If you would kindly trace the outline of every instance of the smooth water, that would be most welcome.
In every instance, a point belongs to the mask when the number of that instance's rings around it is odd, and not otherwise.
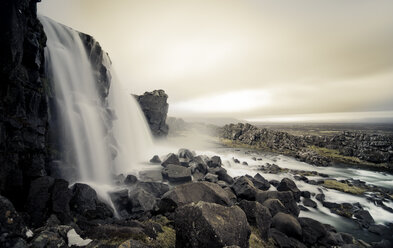
[[[104,64],[113,76],[108,97],[104,99],[98,94],[97,83],[94,76],[96,72],[92,68],[84,45],[80,37],[79,33],[46,17],[39,17],[48,39],[45,53],[47,74],[54,90],[53,94],[57,103],[55,107],[60,117],[61,129],[58,137],[63,145],[68,160],[74,162],[78,170],[78,181],[87,182],[92,185],[111,185],[113,174],[125,173],[138,169],[138,164],[146,160],[144,151],[148,151],[152,143],[150,131],[144,116],[134,98],[125,92],[117,80],[111,67],[109,58],[104,54]],[[109,109],[112,114],[107,114]]]

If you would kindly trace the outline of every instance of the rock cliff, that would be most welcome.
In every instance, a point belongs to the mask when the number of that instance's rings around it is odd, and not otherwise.
[[[37,18],[36,9],[37,0],[3,0],[0,4],[0,104],[0,194],[6,196],[14,203],[15,207],[19,209],[24,205],[30,181],[37,177],[46,176],[45,166],[47,155],[47,148],[48,118],[47,103],[48,85],[45,77],[44,58],[44,48],[46,44],[46,36],[42,26]]]
[[[168,124],[167,126],[166,121],[168,110],[168,105],[167,100],[168,96],[164,90],[155,90],[151,92],[146,92],[142,95],[138,96],[134,96],[140,105],[142,110],[144,113],[153,135],[159,137],[166,136],[168,133]]]

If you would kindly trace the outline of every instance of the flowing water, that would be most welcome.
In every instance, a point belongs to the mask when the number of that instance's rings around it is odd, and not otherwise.
[[[125,92],[112,71],[109,58],[104,54],[104,64],[113,76],[108,97],[104,99],[99,95],[97,82],[95,78],[95,72],[88,57],[87,52],[79,33],[46,17],[39,17],[43,26],[48,39],[45,51],[46,67],[56,103],[54,107],[60,118],[61,128],[57,137],[61,142],[67,160],[75,163],[78,173],[77,181],[86,182],[95,187],[102,198],[107,198],[103,192],[107,191],[112,181],[112,175],[137,170],[140,162],[146,161],[145,152],[149,150],[152,143],[151,135],[144,116],[134,98]]]

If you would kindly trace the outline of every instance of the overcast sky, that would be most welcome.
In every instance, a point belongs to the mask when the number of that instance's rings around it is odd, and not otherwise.
[[[73,28],[93,35],[109,54],[119,78],[125,86],[127,91],[138,94],[155,89],[163,89],[169,94],[170,114],[177,116],[212,116],[240,118],[250,120],[292,116],[329,116],[329,113],[362,112],[367,116],[369,111],[381,111],[378,116],[393,117],[393,0],[237,0],[198,0],[194,1],[122,0],[46,0],[39,3],[39,12]]]

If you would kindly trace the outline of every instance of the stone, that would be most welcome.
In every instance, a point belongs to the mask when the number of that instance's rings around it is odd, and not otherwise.
[[[303,204],[308,207],[315,208],[317,208],[317,203],[314,201],[308,198],[304,198],[303,200]]]
[[[302,237],[302,228],[300,224],[297,219],[293,216],[292,215],[279,212],[272,218],[272,222],[271,226],[290,237],[298,238]]]
[[[185,205],[194,202],[202,201],[220,204],[224,206],[229,206],[233,205],[232,200],[231,201],[232,196],[225,190],[218,185],[213,183],[205,182],[193,182],[179,185],[164,194],[160,201],[159,206],[161,212],[173,212],[177,207]]]
[[[51,197],[51,193],[53,185],[55,181],[52,177],[46,176],[35,179],[31,184],[27,199],[26,209],[31,218],[32,225],[36,227],[43,225],[46,220],[49,216],[50,209],[49,208]]]
[[[290,191],[292,192],[294,197],[296,201],[300,201],[301,192],[300,191],[297,187],[294,181],[288,178],[283,178],[280,183],[277,187],[277,190],[280,191]]]
[[[308,191],[301,191],[301,195],[302,197],[310,199],[311,197],[311,193]]]
[[[61,222],[61,223],[66,224],[70,223],[72,220],[70,208],[70,201],[72,197],[72,193],[70,189],[69,188],[69,183],[66,181],[62,179],[55,179],[52,191],[51,202],[51,208],[53,213],[55,213],[58,218]]]
[[[151,194],[140,188],[137,189],[130,192],[129,199],[131,203],[132,208],[127,210],[132,214],[139,214],[147,212],[149,212],[155,209],[157,203],[156,198],[155,196]]]
[[[208,160],[207,163],[208,167],[215,168],[217,167],[221,167],[222,163],[221,158],[218,156],[212,156],[214,157],[210,157],[212,158]]]
[[[222,247],[234,245],[241,247],[248,247],[249,236],[251,232],[247,220],[245,213],[237,206],[227,207],[213,203],[201,202],[196,203],[192,203],[181,207],[176,210],[174,223],[176,232],[176,247]]]
[[[218,175],[218,180],[221,180],[225,182],[229,185],[232,185],[234,183],[234,179],[229,175],[228,175],[226,170],[225,169],[221,167],[222,168],[220,168],[216,171],[216,175]]]
[[[192,152],[190,150],[182,148],[183,149],[179,149],[178,154],[179,158],[184,158],[189,160],[189,161],[193,160],[194,156]]]
[[[163,160],[164,161],[160,164],[164,167],[165,167],[170,164],[176,165],[180,165],[180,162],[178,156],[173,153],[169,153]]]
[[[264,201],[262,205],[269,209],[270,212],[272,216],[275,216],[277,213],[282,212],[287,212],[287,210],[283,204],[282,204],[280,200],[276,199],[266,199],[268,200]]]
[[[158,155],[154,155],[150,160],[150,163],[156,164],[160,164],[162,162]]]
[[[252,182],[249,178],[245,176],[240,176],[242,177],[237,178],[232,186],[232,188],[236,196],[239,198],[250,200],[255,200],[255,197],[257,190]]]
[[[285,191],[281,192],[277,191],[258,191],[256,195],[256,201],[257,201],[263,204],[267,199],[279,199],[281,203],[285,206],[285,213],[289,213],[295,216],[299,215],[300,210],[295,200],[291,191]]]
[[[138,188],[141,188],[145,190],[147,192],[153,195],[158,198],[161,198],[165,193],[169,191],[169,187],[167,184],[159,182],[137,182],[139,183],[135,186]]]
[[[204,180],[209,182],[216,183],[218,182],[218,176],[210,173],[207,173],[204,178]]]
[[[291,237],[289,237],[285,234],[274,228],[271,228],[271,236],[274,241],[275,245],[274,247],[285,248],[305,248],[307,247],[296,239]]]
[[[134,96],[138,102],[144,114],[149,125],[153,135],[157,137],[162,137],[167,136],[168,132],[168,124],[167,126],[166,121],[168,110],[168,106],[167,100],[168,96],[164,90],[155,90],[151,92],[146,92],[142,95],[138,96]]]
[[[270,184],[263,176],[258,173],[253,177],[252,181],[255,187],[261,190],[268,190],[270,188]]]
[[[174,183],[181,183],[188,182],[192,180],[191,173],[191,169],[178,165],[170,164],[166,166],[162,171],[163,178],[168,180],[169,182]]]
[[[26,238],[26,233],[28,229],[27,228],[22,218],[16,211],[13,205],[6,197],[0,196],[0,235],[1,233],[0,242],[0,247],[7,247],[7,243],[12,244],[10,243],[15,243],[18,241],[14,238]],[[10,234],[12,235],[7,235],[7,233]]]
[[[302,217],[298,219],[303,231],[303,242],[307,245],[312,246],[310,245],[314,245],[320,240],[327,235],[327,232],[325,227],[319,222],[310,218],[308,218]]]
[[[268,208],[255,201],[251,201],[243,200],[237,205],[243,210],[247,217],[248,223],[257,227],[259,231],[261,238],[265,240],[268,240],[270,228],[272,217]]]
[[[134,175],[128,174],[130,175],[127,175],[124,181],[124,184],[128,185],[132,185],[136,183],[138,180],[138,178]]]
[[[191,160],[190,165],[192,169],[192,172],[198,171],[204,174],[206,174],[208,170],[208,167],[206,163],[201,156],[196,156]]]
[[[322,193],[320,193],[315,196],[315,197],[318,201],[323,202],[325,201],[325,195]]]
[[[367,210],[359,210],[354,213],[354,216],[358,222],[361,226],[367,228],[371,226],[371,225],[375,223],[374,219],[373,218]]]

